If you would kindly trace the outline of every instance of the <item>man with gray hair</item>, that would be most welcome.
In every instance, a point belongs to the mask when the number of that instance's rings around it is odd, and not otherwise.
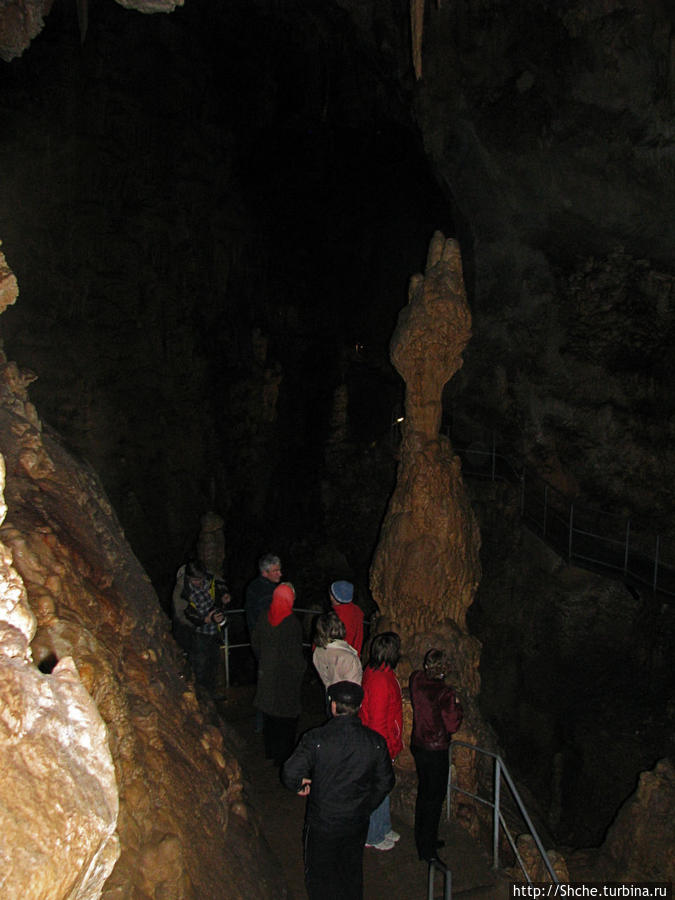
[[[280,558],[270,552],[260,557],[258,563],[259,575],[251,581],[246,588],[244,605],[249,636],[251,641],[256,624],[261,613],[267,611],[271,603],[274,590],[281,581],[282,573]],[[262,729],[263,718],[260,710],[256,710],[255,732],[260,733]]]
[[[361,723],[357,713],[364,698],[361,685],[348,681],[340,681],[330,686],[327,693],[331,718],[323,725],[305,732],[293,753],[283,765],[281,779],[285,786],[307,800],[304,834],[305,883],[310,900],[363,900],[363,856],[370,815],[394,786],[395,778],[385,738]]]
[[[251,637],[260,614],[269,608],[274,590],[281,580],[282,572],[280,558],[273,554],[269,553],[262,556],[258,561],[259,573],[247,586],[245,596],[245,603],[246,619],[250,638]]]

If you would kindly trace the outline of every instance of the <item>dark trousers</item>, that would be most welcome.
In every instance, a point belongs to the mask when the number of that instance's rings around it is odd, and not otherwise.
[[[292,753],[295,745],[298,717],[291,718],[271,716],[266,713],[263,716],[263,736],[266,759],[273,759],[277,765],[281,766]]]
[[[413,746],[412,751],[415,761],[418,778],[418,790],[415,807],[415,824],[414,829],[416,846],[420,859],[427,859],[437,855],[438,830],[443,802],[445,798],[449,771],[449,757],[448,750],[427,750]]]
[[[217,635],[204,634],[193,630],[191,640],[191,648],[189,656],[196,682],[205,687],[212,693],[216,692],[218,680],[218,668],[220,664],[220,641]]]
[[[304,833],[304,852],[305,882],[309,900],[363,900],[363,855],[368,826],[368,821],[351,830],[337,834],[320,830],[314,826],[306,825]]]

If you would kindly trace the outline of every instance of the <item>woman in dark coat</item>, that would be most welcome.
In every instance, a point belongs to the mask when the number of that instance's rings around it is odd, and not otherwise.
[[[302,628],[300,622],[293,614],[295,591],[290,583],[281,583],[275,588],[269,609],[259,617],[252,636],[252,646],[259,660],[257,689],[253,705],[263,712],[263,734],[266,758],[274,760],[277,765],[282,765],[294,749],[298,719],[301,709],[301,686],[306,666],[302,645]]]

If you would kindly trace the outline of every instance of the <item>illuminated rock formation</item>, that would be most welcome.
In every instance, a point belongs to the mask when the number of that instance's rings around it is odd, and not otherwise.
[[[417,633],[434,631],[445,622],[464,633],[466,612],[473,600],[480,577],[480,538],[474,515],[464,492],[460,464],[447,438],[439,434],[442,410],[441,399],[443,387],[462,364],[461,354],[470,336],[470,313],[466,302],[459,245],[436,232],[429,248],[426,273],[411,278],[408,305],[402,310],[391,343],[391,360],[406,382],[405,417],[397,483],[386,514],[371,572],[371,588],[378,605],[407,645]],[[470,692],[475,693],[478,686],[472,679]]]
[[[377,630],[391,629],[400,633],[404,655],[397,673],[404,687],[411,671],[421,665],[425,651],[434,646],[445,650],[452,667],[448,680],[459,688],[465,709],[465,721],[457,738],[486,746],[485,728],[474,701],[479,691],[480,642],[466,633],[465,620],[480,579],[480,537],[474,515],[464,491],[460,463],[446,437],[440,435],[442,388],[462,364],[461,354],[470,337],[471,319],[464,288],[460,251],[457,242],[437,232],[430,243],[425,274],[411,278],[408,305],[402,310],[390,345],[391,359],[406,383],[405,418],[396,487],[386,514],[371,569],[371,591],[383,614]],[[479,781],[474,753],[460,749],[456,753],[457,780],[463,789],[474,791]],[[464,806],[458,812],[473,833],[479,832],[475,809]],[[399,758],[399,768],[411,772],[414,766],[407,750]],[[412,792],[402,787],[401,805],[412,808]],[[406,703],[406,729],[409,734],[413,714]]]
[[[67,452],[56,435],[43,426],[28,399],[27,386],[35,378],[1,356],[0,363],[0,448],[7,470],[5,491],[8,513],[0,531],[0,738],[3,767],[0,782],[0,880],[3,896],[23,898],[156,897],[174,898],[273,897],[284,893],[266,846],[260,839],[243,792],[243,777],[222,724],[210,707],[199,705],[192,685],[182,673],[181,659],[151,584],[130,549],[94,472]],[[16,298],[16,282],[0,257],[0,300],[5,306]]]

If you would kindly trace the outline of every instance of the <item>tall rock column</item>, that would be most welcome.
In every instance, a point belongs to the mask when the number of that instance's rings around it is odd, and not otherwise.
[[[476,521],[464,490],[460,462],[447,438],[439,433],[442,413],[442,393],[444,385],[462,365],[461,354],[471,335],[471,318],[464,287],[460,250],[456,241],[436,232],[430,243],[425,274],[412,276],[408,304],[401,312],[390,345],[391,360],[406,383],[405,415],[397,483],[385,516],[370,573],[370,588],[382,614],[377,631],[392,629],[401,635],[403,655],[397,673],[404,689],[412,669],[420,667],[425,652],[433,646],[445,650],[450,664],[449,681],[458,688],[465,710],[465,721],[458,738],[485,745],[484,727],[474,701],[479,689],[480,642],[466,633],[466,611],[473,601],[480,578],[480,537]],[[455,775],[464,789],[473,791],[478,784],[477,763],[473,752],[460,750],[454,755]],[[398,799],[402,812],[413,813],[415,780],[402,777]],[[458,812],[474,833],[479,829],[474,808],[464,805]],[[410,754],[405,750],[397,762],[402,774],[414,768]],[[408,700],[404,704],[405,729],[410,733],[412,712]]]
[[[444,620],[451,620],[461,632],[465,630],[466,611],[471,604],[480,578],[480,538],[476,521],[464,491],[460,464],[447,438],[439,434],[442,411],[442,393],[444,385],[462,365],[461,354],[471,335],[471,319],[464,287],[460,250],[457,242],[436,232],[430,244],[425,275],[412,276],[408,304],[401,312],[390,345],[391,360],[406,382],[405,416],[397,484],[386,514],[371,571],[371,589],[375,600],[400,633],[405,647],[417,632],[433,630]]]

